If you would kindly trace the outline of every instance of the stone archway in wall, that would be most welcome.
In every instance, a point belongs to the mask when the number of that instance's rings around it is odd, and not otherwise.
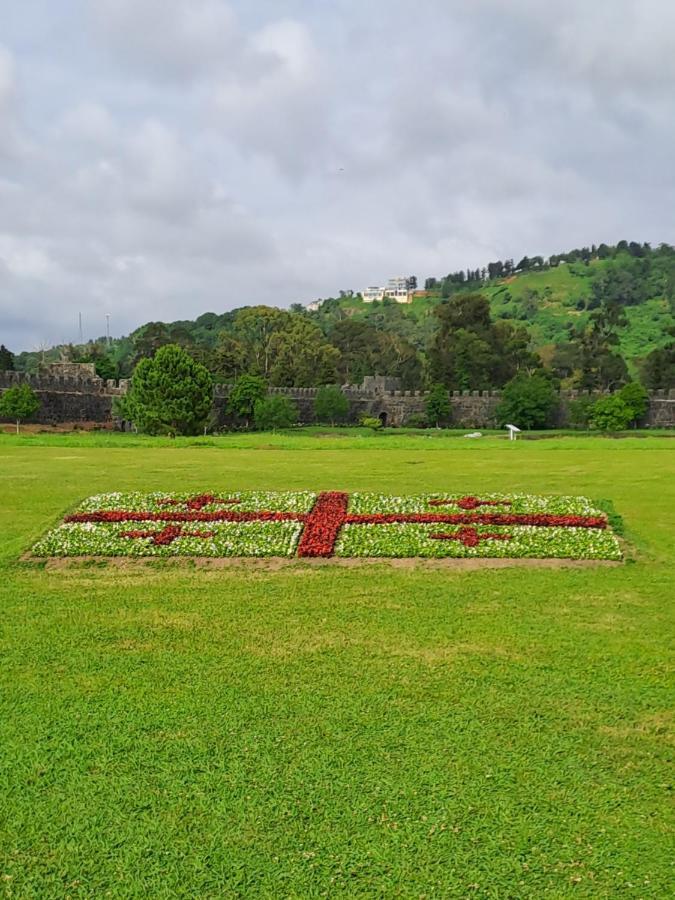
[[[382,424],[383,427],[387,427],[388,423],[388,415],[386,411],[381,411],[378,416],[379,419]]]

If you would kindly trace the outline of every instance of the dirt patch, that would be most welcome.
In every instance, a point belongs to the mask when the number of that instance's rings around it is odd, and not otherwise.
[[[470,571],[518,567],[544,569],[601,567],[615,567],[623,565],[622,561],[604,560],[588,560],[513,558],[452,558],[432,559],[412,557],[406,558],[331,558],[239,557],[224,557],[220,558],[200,557],[79,557],[40,558],[27,554],[21,558],[23,562],[41,564],[50,572],[72,568],[108,567],[123,570],[161,569],[167,567],[184,569],[197,568],[202,569],[245,568],[263,571],[277,571],[283,569],[293,569],[299,572],[323,567],[364,568],[380,565],[395,569],[410,569]]]

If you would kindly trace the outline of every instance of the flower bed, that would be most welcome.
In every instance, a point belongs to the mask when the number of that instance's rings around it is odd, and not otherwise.
[[[621,550],[604,514],[586,498],[488,494],[476,495],[440,493],[399,497],[368,493],[322,492],[213,492],[195,493],[111,493],[88,498],[33,547],[33,554],[42,557],[92,556],[305,557],[468,557],[600,559],[621,559]]]

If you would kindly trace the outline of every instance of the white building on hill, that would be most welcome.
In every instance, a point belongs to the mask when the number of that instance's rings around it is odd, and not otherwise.
[[[361,291],[364,302],[380,301],[386,297],[393,299],[399,303],[408,303],[412,301],[413,281],[412,277],[397,276],[389,279],[385,287],[371,286]]]

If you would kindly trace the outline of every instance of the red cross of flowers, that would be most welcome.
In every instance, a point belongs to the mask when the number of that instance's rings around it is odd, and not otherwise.
[[[503,533],[487,532],[479,533],[475,527],[463,526],[453,533],[433,533],[428,536],[435,540],[454,540],[458,541],[467,547],[474,547],[478,546],[480,542],[487,540],[496,540],[507,541],[512,539],[512,535]]]
[[[239,504],[241,500],[230,498],[225,499],[216,497],[210,494],[200,494],[186,500],[182,500],[171,498],[164,498],[159,501],[159,505],[166,506],[170,506],[185,505],[188,510],[199,511],[208,505],[232,505]]]
[[[122,534],[129,537],[151,537],[155,543],[167,544],[182,536],[213,537],[213,532],[183,532],[181,523],[194,522],[272,522],[295,521],[304,524],[297,551],[299,557],[329,557],[333,555],[338,535],[344,525],[380,525],[402,523],[469,526],[448,534],[438,532],[431,535],[434,539],[459,540],[466,546],[475,546],[482,540],[509,540],[511,535],[489,532],[477,533],[475,526],[517,526],[607,528],[606,518],[597,516],[563,515],[537,513],[469,512],[481,506],[493,506],[502,501],[481,501],[476,498],[461,498],[471,506],[465,506],[461,513],[397,513],[351,514],[347,512],[349,495],[343,492],[323,492],[318,495],[312,510],[307,513],[284,512],[267,510],[253,511],[220,510],[208,511],[203,508],[210,503],[230,504],[241,501],[220,500],[209,495],[200,495],[186,502],[187,509],[156,512],[109,510],[73,514],[65,518],[66,522],[166,522],[165,530],[157,532],[128,531]],[[440,505],[445,501],[430,501],[430,505]],[[177,505],[186,501],[175,501]],[[511,501],[503,501],[505,506]]]
[[[186,531],[181,526],[175,525],[167,525],[160,531],[148,531],[134,530],[120,533],[122,537],[133,538],[151,538],[154,545],[166,545],[170,544],[179,537],[190,537],[209,538],[214,536],[215,532],[193,531]]]
[[[473,510],[483,506],[512,506],[511,500],[481,500],[473,496],[466,496],[457,500],[449,499],[436,499],[430,500],[428,505],[433,506],[438,506],[455,505],[464,510]]]

